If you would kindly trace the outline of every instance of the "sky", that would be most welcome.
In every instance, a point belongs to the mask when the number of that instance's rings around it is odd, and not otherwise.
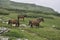
[[[12,1],[25,3],[30,3],[42,6],[53,8],[54,10],[60,13],[60,0],[10,0]]]

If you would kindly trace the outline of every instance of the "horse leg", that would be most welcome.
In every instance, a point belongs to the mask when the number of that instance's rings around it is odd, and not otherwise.
[[[33,28],[33,25],[31,23],[31,28]]]
[[[8,24],[11,26],[12,26],[12,24]]]
[[[12,25],[11,21],[9,24],[12,26]]]
[[[39,29],[39,25],[38,23],[38,27]]]
[[[17,23],[16,26],[18,26]]]
[[[16,24],[17,27],[19,27],[19,24]]]
[[[35,25],[38,26],[39,29],[39,24]]]

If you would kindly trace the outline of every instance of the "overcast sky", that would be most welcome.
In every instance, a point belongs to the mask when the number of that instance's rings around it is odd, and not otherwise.
[[[31,3],[44,6],[52,8],[57,11],[60,12],[60,0],[12,0],[12,1],[25,3]]]

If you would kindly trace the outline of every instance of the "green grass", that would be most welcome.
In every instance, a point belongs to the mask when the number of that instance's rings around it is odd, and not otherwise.
[[[54,18],[55,19],[48,18],[44,18],[45,21],[40,23],[40,28],[34,28],[36,27],[32,28],[30,28],[26,27],[28,28],[15,27],[12,26],[5,23],[2,23],[0,20],[0,27],[3,27],[1,26],[6,27],[7,27],[11,29],[10,32],[2,34],[3,36],[7,36],[10,37],[10,40],[15,40],[16,38],[20,38],[24,39],[25,38],[31,40],[60,40],[60,24],[59,20],[60,22],[60,17],[59,17],[52,15],[47,15],[49,16],[42,14],[40,15],[44,16],[49,17],[47,16],[51,17],[50,16]],[[1,15],[0,16],[2,16],[2,19],[4,19],[4,21],[9,21],[7,20],[11,18],[12,19],[17,19],[17,15],[19,14],[15,13],[10,13],[10,15],[4,15],[6,16]],[[24,21],[20,20],[20,23],[23,24],[27,24],[28,25],[29,20],[36,19],[34,18],[27,17],[27,19],[26,17]],[[34,15],[35,16],[34,14],[32,15],[32,12],[31,14],[29,13],[27,14],[32,16],[33,16]],[[55,27],[51,27],[54,25],[55,25]],[[37,16],[39,16],[39,14],[36,15]],[[20,31],[23,30],[25,31]]]
[[[7,36],[19,38],[19,37],[22,38],[24,37],[23,33],[22,33],[20,29],[20,31],[17,29],[12,29],[11,31],[5,34],[2,35]]]
[[[3,35],[1,36],[7,36],[11,38],[8,40],[16,40],[16,38],[20,38],[24,40],[24,39],[33,40],[60,40],[60,17],[58,17],[60,14],[56,14],[54,13],[58,13],[53,10],[53,9],[41,6],[38,6],[37,4],[37,6],[33,4],[25,4],[21,3],[21,4],[13,2],[11,2],[11,6],[10,3],[5,2],[7,1],[5,0],[6,1],[2,4],[6,3],[4,4],[8,4],[3,7],[0,7],[0,19],[2,19],[2,20],[1,22],[0,20],[0,27],[6,27],[11,29],[9,32],[1,34]],[[23,14],[27,15],[27,16],[24,21],[20,20],[21,25],[22,24],[26,24],[27,25],[26,29],[25,27],[14,27],[5,23],[2,23],[3,20],[4,21],[8,21],[10,19],[17,19],[17,17],[19,14]],[[44,18],[44,22],[42,22],[41,21],[40,26],[41,27],[37,28],[34,26],[34,28],[30,28],[28,27],[29,21],[30,20],[38,18],[39,17],[43,17]],[[53,27],[54,24],[55,27]],[[2,0],[1,3],[3,2]],[[7,5],[9,4],[10,6]],[[8,0],[8,2],[9,2],[9,1]],[[5,9],[5,7],[6,7],[6,8]],[[13,8],[10,8],[11,7]],[[21,10],[21,8],[22,8],[22,9]],[[27,10],[27,8],[28,8],[28,9]],[[19,11],[19,9],[20,9],[20,10]],[[35,11],[35,9],[36,9],[36,10]],[[10,10],[10,11],[9,12],[9,10]],[[29,12],[29,10],[30,10],[30,11]],[[37,13],[37,11],[38,11],[38,12]],[[45,14],[45,12],[46,12],[46,13]],[[55,17],[55,15],[56,15],[56,16]],[[25,31],[22,31],[23,30]]]
[[[34,33],[40,37],[45,38],[49,40],[59,40],[60,38],[60,33],[59,35],[60,31],[52,28],[40,28],[38,29],[34,28],[32,29],[26,29],[26,31],[33,33]]]

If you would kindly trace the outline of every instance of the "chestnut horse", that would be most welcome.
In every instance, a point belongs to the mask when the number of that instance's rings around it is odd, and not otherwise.
[[[34,20],[30,20],[29,23],[29,24],[32,28],[34,26],[32,25],[37,26],[39,27],[39,23],[43,21],[44,23],[44,19],[42,18],[38,18]]]
[[[24,17],[25,19],[26,15],[18,15],[18,18],[23,19],[24,22]]]
[[[19,20],[14,19],[10,19],[9,21],[8,19],[8,24],[12,24],[10,25],[14,24],[19,27]]]

